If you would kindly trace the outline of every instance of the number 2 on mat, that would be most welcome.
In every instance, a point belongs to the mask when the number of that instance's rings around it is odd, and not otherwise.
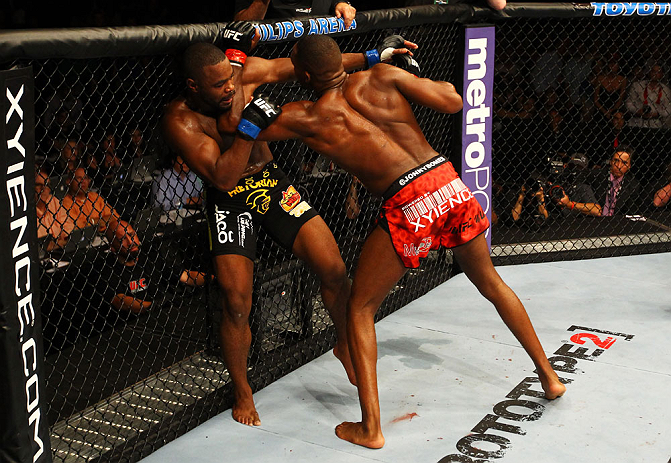
[[[607,337],[606,339],[602,340],[597,336],[593,334],[589,333],[576,333],[569,339],[573,342],[581,345],[585,343],[584,337],[590,340],[597,346],[604,349],[607,349],[612,346],[616,339],[611,337]]]

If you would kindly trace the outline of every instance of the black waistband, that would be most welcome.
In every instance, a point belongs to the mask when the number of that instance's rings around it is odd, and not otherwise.
[[[404,187],[416,179],[429,172],[435,168],[449,161],[445,156],[439,155],[428,160],[422,164],[406,172],[397,178],[387,189],[382,196],[385,201],[393,196]]]

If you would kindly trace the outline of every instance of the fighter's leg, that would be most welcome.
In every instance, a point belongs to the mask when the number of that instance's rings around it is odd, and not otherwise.
[[[321,217],[315,216],[301,227],[294,241],[292,251],[297,257],[305,262],[317,275],[320,280],[322,300],[332,319],[336,328],[337,342],[333,352],[343,365],[352,384],[356,384],[348,347],[346,328],[346,306],[350,291],[350,285],[345,266],[336,242],[330,230]]]
[[[347,315],[347,328],[350,352],[356,375],[358,392],[362,414],[362,421],[357,423],[345,422],[336,427],[336,434],[339,438],[370,448],[381,448],[385,441],[381,430],[379,402],[376,371],[377,349],[374,322],[374,315],[390,290],[407,270],[395,252],[389,235],[378,226],[373,231],[364,244],[354,277]]]
[[[562,395],[566,389],[552,368],[545,354],[526,311],[523,305],[515,293],[503,281],[493,265],[489,253],[484,234],[481,234],[466,244],[453,248],[454,254],[461,268],[469,279],[477,288],[483,296],[493,303],[504,322],[521,344],[532,360],[537,369],[542,386],[548,399],[554,399]]]
[[[220,291],[218,299],[222,313],[222,319],[220,331],[222,354],[234,387],[235,401],[232,410],[233,419],[243,424],[257,426],[261,423],[253,402],[252,391],[247,379],[247,359],[251,343],[251,332],[249,324],[249,316],[251,309],[252,297],[253,263],[249,258],[239,255],[227,254],[214,257],[214,262],[217,280]]]

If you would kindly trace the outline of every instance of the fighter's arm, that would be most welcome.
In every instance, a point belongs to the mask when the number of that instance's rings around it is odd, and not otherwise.
[[[290,58],[265,59],[251,56],[247,58],[243,75],[243,84],[246,86],[253,86],[253,89],[264,84],[289,82],[296,80],[294,68]],[[366,60],[363,53],[343,53],[343,65],[346,71],[351,71],[365,67]]]
[[[248,92],[263,84],[270,83],[279,83],[296,80],[293,64],[290,58],[280,58],[268,60],[256,57],[248,57],[245,66],[243,77],[243,82]],[[419,48],[415,43],[405,40],[399,36],[393,36],[388,38],[377,48],[368,52],[376,51],[379,60],[390,60],[393,55],[404,54],[413,55],[411,50]],[[342,53],[342,60],[345,71],[349,72],[366,67],[371,65],[366,53]]]
[[[308,101],[299,101],[286,104],[282,106],[282,112],[278,118],[258,135],[257,140],[266,141],[275,141],[309,137],[314,134],[315,121],[309,110],[313,103]]]
[[[453,84],[443,81],[436,81],[426,78],[419,78],[410,73],[396,67],[387,65],[380,65],[374,68],[377,77],[394,85],[401,93],[405,98],[412,102],[432,109],[439,112],[452,114],[461,110],[463,105],[462,98],[457,92]]]
[[[216,140],[204,133],[196,118],[186,115],[171,115],[164,118],[162,122],[162,129],[167,142],[185,161],[193,171],[206,180],[216,188],[225,191],[234,188],[246,167],[254,141],[235,136],[232,146],[222,153]]]

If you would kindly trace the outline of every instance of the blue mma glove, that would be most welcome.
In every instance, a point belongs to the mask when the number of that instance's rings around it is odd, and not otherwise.
[[[256,139],[259,133],[270,125],[282,112],[281,108],[274,103],[267,95],[261,94],[257,94],[245,108],[242,113],[242,118],[237,129],[245,139]]]

